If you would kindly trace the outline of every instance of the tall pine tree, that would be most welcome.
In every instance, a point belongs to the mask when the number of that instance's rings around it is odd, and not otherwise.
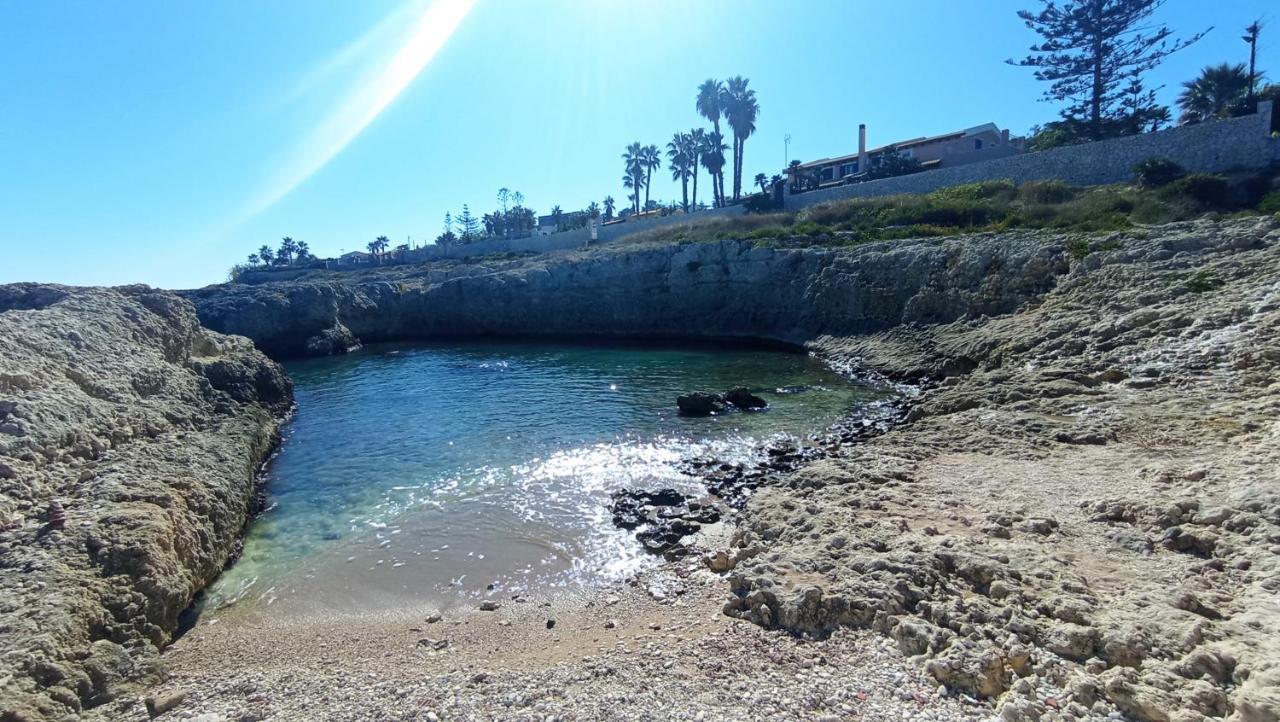
[[[480,239],[480,220],[472,215],[467,204],[464,204],[462,212],[456,217],[455,222],[459,230],[459,240],[464,243],[470,243]]]
[[[1030,47],[1031,54],[1021,60],[1008,60],[1010,64],[1034,68],[1036,78],[1051,83],[1045,94],[1046,100],[1069,103],[1060,113],[1076,136],[1090,141],[1123,134],[1141,126],[1160,110],[1151,94],[1133,90],[1141,87],[1141,75],[1158,65],[1165,57],[1199,40],[1204,31],[1186,39],[1176,39],[1166,25],[1147,21],[1166,0],[1041,0],[1043,7],[1037,12],[1024,10],[1017,13],[1026,25],[1042,37],[1043,41]],[[1142,98],[1142,107],[1133,108],[1134,97]]]

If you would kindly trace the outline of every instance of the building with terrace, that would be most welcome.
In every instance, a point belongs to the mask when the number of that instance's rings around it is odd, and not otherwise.
[[[1001,130],[994,122],[938,135],[909,139],[870,149],[867,148],[867,130],[865,124],[859,124],[857,152],[794,165],[786,169],[790,187],[798,187],[802,178],[815,178],[820,187],[842,183],[856,182],[869,171],[884,161],[889,154],[894,153],[918,160],[923,169],[959,165],[1009,156],[1020,152],[1021,144],[1018,139],[1010,140],[1009,130]]]

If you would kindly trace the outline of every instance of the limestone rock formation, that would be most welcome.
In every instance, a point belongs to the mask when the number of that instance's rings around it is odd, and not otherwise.
[[[1075,263],[1052,290],[1015,313],[819,341],[821,351],[899,379],[940,378],[943,383],[915,399],[907,424],[799,471],[790,484],[763,490],[749,503],[728,558],[747,558],[732,565],[730,614],[807,635],[824,635],[844,624],[881,630],[946,686],[995,701],[1007,719],[1057,719],[1057,710],[1106,715],[1114,711],[1144,722],[1215,719],[1272,720],[1280,715],[1280,615],[1266,601],[1280,591],[1280,414],[1280,222],[1265,218],[1222,223],[1198,222],[1140,231]]]
[[[207,328],[251,337],[263,350],[278,357],[339,352],[356,343],[462,336],[511,336],[745,338],[799,345],[823,334],[864,333],[912,323],[945,323],[964,317],[1009,313],[1052,288],[1071,265],[1064,238],[1042,231],[969,238],[869,244],[854,249],[770,248],[743,241],[609,247],[506,261],[450,262],[427,267],[390,268],[251,286],[230,284],[186,292]],[[342,343],[326,341],[340,333]]]
[[[276,441],[278,423],[292,405],[292,386],[278,365],[255,350],[248,339],[217,334],[202,328],[190,303],[173,294],[140,286],[104,289],[19,284],[0,287],[0,719],[61,721],[124,692],[156,672],[157,651],[177,629],[179,615],[230,560],[250,514],[258,469]]]

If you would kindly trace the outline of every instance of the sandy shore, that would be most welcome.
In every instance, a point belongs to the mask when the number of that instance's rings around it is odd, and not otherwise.
[[[162,719],[235,720],[696,720],[862,719],[969,720],[990,717],[991,705],[957,696],[939,696],[938,684],[899,652],[893,642],[866,630],[845,630],[817,642],[724,616],[724,580],[706,570],[700,560],[665,566],[619,587],[516,601],[500,598],[497,611],[466,610],[431,623],[432,609],[408,609],[358,616],[277,620],[266,610],[236,610],[208,616],[164,654],[172,675],[151,692],[157,698],[185,695]],[[132,697],[93,711],[93,720],[148,720],[143,700]]]

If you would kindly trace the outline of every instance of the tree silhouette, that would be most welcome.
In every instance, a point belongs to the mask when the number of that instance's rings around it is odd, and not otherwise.
[[[1007,60],[1010,64],[1033,68],[1037,79],[1051,83],[1044,95],[1047,100],[1069,103],[1060,111],[1065,122],[1078,127],[1077,135],[1091,141],[1124,133],[1132,124],[1124,121],[1122,103],[1126,84],[1141,79],[1142,74],[1155,67],[1167,56],[1199,40],[1203,32],[1184,40],[1172,39],[1173,31],[1163,24],[1149,22],[1151,16],[1165,0],[1041,0],[1043,7],[1037,12],[1024,10],[1017,13],[1028,27],[1041,36],[1042,42],[1030,46],[1031,54],[1021,60]]]

